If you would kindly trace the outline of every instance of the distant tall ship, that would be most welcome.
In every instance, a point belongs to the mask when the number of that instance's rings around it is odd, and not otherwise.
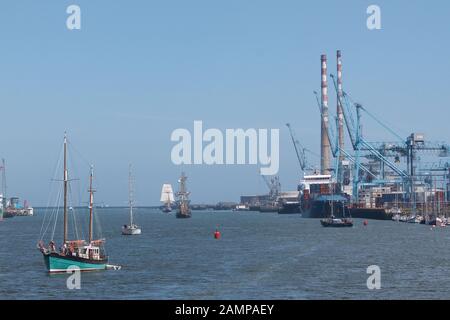
[[[143,232],[142,231],[140,227],[134,223],[133,218],[133,205],[134,207],[133,198],[133,194],[132,177],[131,164],[129,167],[129,205],[130,221],[129,225],[124,225],[122,228],[122,234],[125,235],[139,235]]]
[[[93,182],[93,169],[91,165],[89,184],[89,235],[88,242],[80,238],[72,240],[68,240],[68,189],[69,177],[67,165],[67,139],[65,135],[64,140],[64,166],[63,181],[63,196],[64,200],[63,207],[64,219],[63,232],[63,241],[61,246],[58,251],[52,233],[52,238],[47,248],[41,239],[37,245],[44,258],[46,268],[50,273],[67,272],[68,268],[77,267],[82,271],[104,270],[107,268],[108,258],[105,253],[104,248],[105,239],[93,240],[93,211],[94,205],[93,201],[94,197]]]
[[[186,182],[187,178],[183,172],[179,180],[178,181],[180,185],[180,188],[176,195],[177,195],[178,199],[178,207],[176,217],[179,218],[190,218],[191,216],[190,202],[189,197],[190,193],[186,189]]]
[[[163,212],[168,213],[172,212],[172,206],[175,201],[172,186],[171,184],[163,184],[162,190],[161,193],[161,197],[160,201],[164,204],[163,205],[161,209]]]

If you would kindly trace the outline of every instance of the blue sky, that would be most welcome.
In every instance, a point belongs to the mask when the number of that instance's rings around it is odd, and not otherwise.
[[[351,1],[281,1],[78,1],[29,1],[18,0],[0,4],[0,100],[1,116],[0,155],[7,159],[9,193],[31,201],[36,206],[46,204],[49,184],[60,149],[63,134],[66,129],[72,142],[96,167],[98,200],[114,205],[126,204],[128,163],[133,163],[136,180],[136,200],[141,205],[158,204],[161,185],[166,182],[175,184],[181,168],[171,164],[170,153],[173,144],[169,136],[175,128],[192,129],[194,120],[203,120],[205,128],[280,128],[280,176],[284,189],[294,189],[299,176],[298,166],[285,124],[290,121],[303,145],[319,153],[320,120],[312,91],[320,89],[320,53],[328,54],[330,71],[334,72],[336,49],[342,50],[343,58],[344,88],[375,114],[386,120],[403,136],[415,131],[424,132],[430,140],[449,140],[450,96],[448,88],[450,69],[449,25],[450,5],[447,1]],[[266,188],[255,166],[185,166],[193,202],[237,201],[240,195],[265,192]],[[66,27],[66,7],[72,4],[80,5],[82,12],[82,30],[69,32]],[[370,31],[366,28],[366,9],[371,3],[381,6],[382,30]],[[393,138],[366,117],[363,129],[368,140],[376,141]],[[331,91],[330,105],[333,109],[336,101]],[[320,159],[311,156],[310,161],[316,163]]]

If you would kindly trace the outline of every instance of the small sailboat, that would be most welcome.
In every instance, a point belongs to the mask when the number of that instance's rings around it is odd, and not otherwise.
[[[64,140],[64,169],[63,180],[64,207],[63,211],[64,215],[64,232],[62,245],[58,251],[54,239],[51,240],[47,248],[41,239],[38,244],[38,248],[43,256],[47,270],[51,273],[66,272],[70,268],[77,267],[82,271],[88,271],[103,270],[107,269],[108,257],[105,252],[104,247],[105,239],[93,240],[93,209],[94,205],[93,201],[94,197],[93,182],[93,167],[91,166],[89,182],[89,237],[88,241],[80,239],[68,240],[68,202],[67,198],[69,177],[67,165],[67,139],[65,135]]]
[[[189,197],[190,193],[186,189],[186,182],[187,178],[183,172],[179,180],[178,181],[180,185],[180,189],[177,193],[179,207],[178,208],[176,216],[178,218],[189,218],[191,217],[191,213]]]
[[[161,193],[161,197],[160,201],[163,203],[162,210],[163,212],[168,213],[172,212],[172,205],[175,201],[172,186],[171,184],[163,184],[163,185]]]
[[[406,222],[408,223],[421,224],[421,223],[423,219],[424,218],[420,215],[416,215],[418,214],[415,215],[411,215],[406,218],[407,219]]]
[[[330,201],[331,214],[330,217],[323,219],[320,220],[322,226],[325,227],[353,227],[353,220],[350,218],[346,218],[345,215],[346,209],[344,204],[342,204],[343,216],[345,217],[341,218],[336,218],[334,215],[334,206],[332,201]],[[332,196],[331,200],[333,200],[333,194],[332,192]]]
[[[129,167],[129,205],[130,221],[129,225],[124,225],[122,228],[122,234],[125,235],[139,235],[143,232],[142,231],[140,227],[134,223],[133,218],[133,204],[134,206],[133,199],[133,192],[132,181],[131,164]]]
[[[250,211],[250,209],[248,205],[244,204],[239,204],[235,206],[236,207],[231,210],[233,211]]]
[[[331,218],[322,219],[321,222],[322,226],[325,227],[351,227],[353,226],[353,222],[351,219],[345,218],[339,218],[329,217]]]

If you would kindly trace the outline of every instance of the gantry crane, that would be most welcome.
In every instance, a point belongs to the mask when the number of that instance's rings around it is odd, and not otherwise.
[[[306,153],[307,149],[303,147],[300,143],[298,139],[296,139],[295,134],[290,124],[288,123],[285,125],[288,127],[291,139],[294,146],[299,165],[300,165],[301,170],[304,174],[307,170],[309,170],[307,162]]]
[[[378,179],[379,182],[383,182],[385,178],[385,167],[389,168],[400,178],[400,182],[406,186],[410,197],[414,193],[415,173],[414,161],[416,151],[428,151],[439,152],[439,156],[448,156],[450,148],[446,143],[433,143],[425,142],[422,135],[412,134],[405,139],[401,137],[387,125],[372,114],[360,104],[354,102],[344,90],[342,95],[338,95],[338,102],[342,107],[345,122],[355,154],[355,172],[358,172],[361,167],[360,158],[361,151],[369,151],[372,157],[380,161],[382,166],[381,175]],[[361,119],[363,111],[400,141],[392,143],[375,143],[366,141],[362,136],[361,125]],[[397,164],[402,156],[407,157],[407,166],[406,170],[400,169]],[[354,179],[353,191],[353,195],[357,200],[358,194],[358,187],[359,179]],[[334,76],[331,74],[335,90],[338,91],[338,88]],[[356,110],[356,124],[352,115],[352,109]],[[393,155],[395,158],[394,163],[387,158]]]

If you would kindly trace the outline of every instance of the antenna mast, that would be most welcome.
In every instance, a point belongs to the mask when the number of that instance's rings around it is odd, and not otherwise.
[[[130,224],[132,227],[133,223],[133,198],[132,181],[132,166],[130,163],[129,168],[129,198],[130,216]]]
[[[65,132],[64,137],[64,175],[63,179],[64,191],[64,239],[63,243],[66,243],[67,241],[68,226],[67,225],[67,189],[68,181],[67,160],[67,136]]]
[[[89,209],[90,213],[89,218],[89,243],[91,243],[93,239],[93,212],[94,198],[94,194],[95,190],[93,188],[93,167],[91,164],[90,175],[90,183],[89,192],[90,196],[89,205]]]

